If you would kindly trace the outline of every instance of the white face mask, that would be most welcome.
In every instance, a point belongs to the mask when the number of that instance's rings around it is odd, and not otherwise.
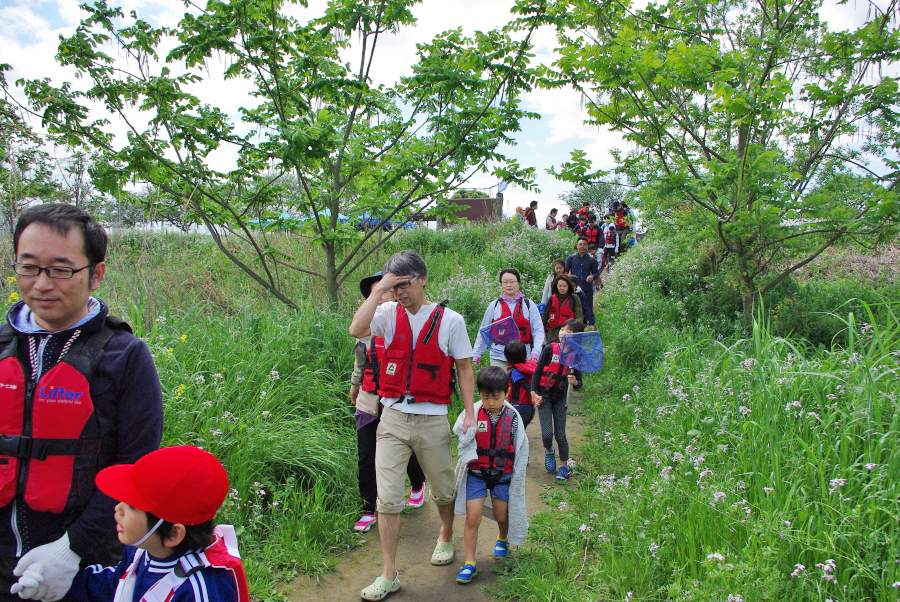
[[[137,542],[131,545],[138,547],[148,539],[160,526],[164,521],[163,519],[159,519],[152,529],[151,529]]]

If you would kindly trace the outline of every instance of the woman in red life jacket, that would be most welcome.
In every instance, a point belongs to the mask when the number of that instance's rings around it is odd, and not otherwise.
[[[506,399],[519,413],[526,428],[534,416],[534,408],[531,397],[531,380],[538,364],[533,360],[528,360],[525,345],[520,341],[512,341],[506,344],[504,352],[509,365],[507,369],[509,381]]]
[[[545,467],[548,472],[555,472],[557,465],[553,444],[554,436],[559,448],[560,464],[556,479],[568,480],[570,470],[567,464],[569,459],[569,448],[565,431],[567,412],[567,390],[570,383],[576,391],[582,387],[582,376],[580,370],[568,368],[561,362],[560,343],[551,343],[545,346],[538,361],[538,365],[532,380],[532,400],[538,411],[542,434],[542,442],[545,449]],[[584,331],[584,324],[577,320],[567,320],[559,331],[560,336]]]
[[[507,365],[504,353],[504,344],[489,341],[483,332],[498,320],[512,316],[520,334],[520,339],[526,346],[529,353],[536,359],[544,343],[544,331],[539,309],[533,301],[524,297],[520,290],[520,277],[518,271],[511,268],[501,270],[499,277],[502,293],[500,297],[488,304],[475,341],[472,358],[477,365],[483,352],[490,346],[490,364],[506,369]]]
[[[572,319],[583,321],[583,310],[580,297],[575,292],[575,285],[570,277],[564,274],[555,279],[552,286],[553,293],[545,309],[542,319],[547,331],[547,343],[559,342],[559,330],[567,320]]]

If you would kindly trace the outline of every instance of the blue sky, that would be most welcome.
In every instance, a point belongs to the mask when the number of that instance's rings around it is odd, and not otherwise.
[[[583,124],[585,113],[577,93],[571,90],[536,90],[524,97],[524,107],[542,114],[541,120],[522,123],[524,129],[516,136],[518,144],[507,153],[522,165],[536,167],[539,192],[530,192],[511,185],[505,192],[505,212],[510,215],[514,206],[539,200],[538,214],[543,217],[551,207],[560,206],[558,195],[571,189],[571,185],[556,181],[545,169],[567,160],[572,149],[584,149],[596,167],[608,168],[614,165],[608,149],[622,145],[618,134]],[[54,59],[59,36],[72,34],[82,15],[77,0],[0,0],[0,63],[10,63],[14,69],[7,79],[50,77],[53,82],[73,81],[73,73],[59,66]],[[468,33],[499,27],[509,20],[510,0],[426,0],[413,9],[418,21],[416,27],[404,29],[397,37],[379,40],[378,52],[383,54],[374,78],[377,83],[388,83],[407,72],[417,42],[428,40],[441,31],[460,26]],[[156,23],[174,25],[185,10],[182,0],[120,0],[126,14],[134,9],[140,17]],[[236,111],[246,97],[249,86],[212,79],[202,84],[208,99],[237,117]],[[865,6],[839,5],[832,0],[828,0],[821,14],[829,23],[848,27],[864,14]],[[555,40],[550,31],[541,33],[536,39],[534,51],[538,61],[551,62],[554,56]],[[325,0],[310,0],[309,10],[295,4],[290,10],[301,20],[321,13]],[[471,181],[472,187],[487,188],[498,184],[490,175],[476,175]],[[220,162],[228,162],[228,157],[219,157]],[[39,128],[40,123],[32,122],[33,127]]]

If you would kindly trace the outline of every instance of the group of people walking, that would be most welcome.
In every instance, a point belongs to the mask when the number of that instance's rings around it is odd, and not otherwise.
[[[570,230],[580,238],[584,237],[587,244],[586,253],[598,261],[601,270],[612,266],[618,256],[629,246],[633,244],[631,223],[632,219],[631,210],[624,201],[614,201],[600,218],[592,209],[589,202],[585,201],[582,207],[558,218],[558,208],[552,208],[545,220],[545,229],[550,230]],[[538,202],[533,200],[528,208],[517,207],[514,218],[524,221],[530,226],[537,228],[536,210]],[[594,288],[600,288],[598,280]]]
[[[365,506],[355,529],[366,532],[377,522],[382,552],[382,574],[360,593],[364,600],[381,600],[401,587],[396,562],[400,512],[407,506],[421,506],[426,482],[442,520],[431,561],[435,565],[451,564],[454,560],[453,515],[465,514],[464,547],[465,559],[455,581],[468,584],[477,574],[476,543],[482,512],[488,498],[499,531],[492,556],[506,557],[510,545],[523,545],[529,529],[524,501],[525,466],[528,462],[528,441],[524,431],[537,413],[540,421],[546,469],[563,482],[570,476],[569,448],[565,432],[568,390],[582,388],[582,373],[564,366],[560,359],[560,336],[585,330],[586,315],[593,325],[593,313],[577,293],[582,283],[587,288],[600,273],[596,260],[587,256],[584,241],[580,239],[575,254],[555,264],[551,298],[538,304],[522,295],[519,271],[509,268],[499,273],[500,295],[488,304],[474,345],[469,341],[463,317],[450,308],[426,299],[427,267],[416,251],[403,251],[390,258],[379,273],[361,280],[360,289],[364,300],[351,321],[350,334],[357,338],[355,369],[349,396],[355,405],[359,455],[359,487]],[[503,344],[487,335],[498,321],[515,324],[519,336]],[[464,408],[451,431],[448,413],[453,389],[458,389]],[[451,432],[458,436],[458,465],[452,467]],[[473,372],[487,350],[490,365]],[[412,487],[408,495],[405,483],[408,475]]]

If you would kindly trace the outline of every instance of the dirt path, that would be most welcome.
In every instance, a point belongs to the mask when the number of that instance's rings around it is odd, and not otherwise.
[[[440,523],[436,507],[426,496],[426,504],[421,509],[405,511],[401,525],[396,565],[401,575],[402,589],[386,598],[391,602],[406,600],[452,600],[462,602],[487,602],[494,599],[483,591],[484,586],[493,584],[496,578],[491,569],[503,559],[493,559],[492,552],[497,533],[495,522],[485,519],[481,524],[477,549],[478,574],[471,584],[463,586],[454,581],[463,561],[463,536],[464,517],[457,516],[454,525],[456,556],[452,565],[438,567],[430,564],[430,559],[437,537]],[[369,585],[380,572],[380,547],[377,529],[363,536],[367,544],[349,552],[337,565],[333,572],[318,580],[299,577],[283,589],[290,602],[310,601],[343,602],[359,600],[359,591]],[[550,488],[560,486],[554,475],[544,470],[544,455],[540,437],[540,425],[536,415],[527,429],[531,461],[526,472],[526,507],[529,515],[547,509],[540,496]],[[576,393],[570,402],[567,423],[567,435],[573,455],[583,440],[583,418],[578,415],[579,397]],[[515,554],[515,548],[511,548],[510,554]]]

